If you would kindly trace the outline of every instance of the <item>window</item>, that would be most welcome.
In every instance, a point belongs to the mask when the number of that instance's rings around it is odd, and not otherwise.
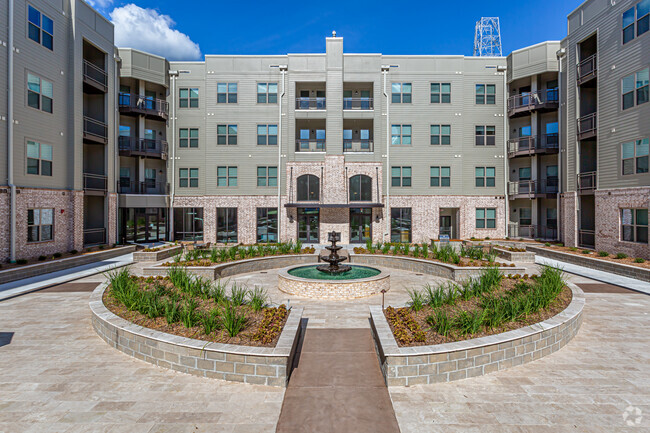
[[[372,181],[371,177],[364,175],[354,175],[349,180],[349,201],[372,201]]]
[[[217,187],[237,187],[237,166],[217,166]]]
[[[411,83],[392,83],[392,103],[411,103],[412,95],[412,88]]]
[[[481,125],[475,127],[475,145],[480,146],[495,146],[495,126],[487,125]]]
[[[319,190],[320,186],[318,177],[314,175],[303,175],[297,178],[297,201],[319,201]]]
[[[621,239],[625,241],[641,243],[648,243],[648,209],[621,209]]]
[[[485,228],[496,228],[496,208],[476,208],[476,228],[480,229]]]
[[[198,188],[199,184],[199,168],[179,168],[179,187],[185,188],[188,187],[194,188]]]
[[[257,208],[257,232],[256,241],[259,243],[274,243],[278,241],[277,235],[278,221],[278,213],[277,208]]]
[[[180,241],[192,241],[203,240],[203,208],[193,207],[187,208],[174,208],[174,239]]]
[[[36,242],[49,241],[53,240],[53,223],[54,209],[49,208],[47,209],[28,209],[27,223],[28,225],[28,242]]]
[[[52,176],[52,146],[32,141],[27,141],[27,174],[30,174],[46,176]]]
[[[277,145],[278,135],[278,129],[277,125],[257,125],[257,145]]]
[[[546,225],[548,229],[553,229],[553,230],[557,229],[557,209],[555,208],[547,208],[546,211]]]
[[[38,43],[51,50],[53,50],[53,39],[54,29],[53,20],[36,9],[32,6],[28,6],[28,37]]]
[[[484,105],[487,104],[494,105],[496,102],[496,88],[494,84],[476,84],[476,104]]]
[[[179,88],[179,108],[199,108],[199,88]]]
[[[199,144],[199,132],[198,128],[180,128],[179,131],[179,147],[184,148],[198,148]]]
[[[650,68],[645,68],[645,69],[623,78],[621,90],[622,94],[622,109],[624,110],[648,102],[649,98],[649,88]]]
[[[430,167],[430,187],[450,187],[450,167],[444,167],[446,166],[440,167],[436,166],[434,167]]]
[[[431,94],[430,103],[451,103],[451,83],[431,83]]]
[[[257,83],[257,102],[260,103],[277,104],[278,83]]]
[[[546,188],[549,193],[553,192],[557,192],[559,187],[558,166],[556,165],[547,165],[546,168]]]
[[[650,29],[650,0],[641,0],[636,6],[629,9],[623,13],[622,20],[623,44],[624,44],[645,33]],[[635,26],[636,28],[636,36],[635,33]]]
[[[645,139],[628,142],[622,144],[622,175],[628,175],[644,173],[648,173],[649,145],[649,139]]]
[[[277,186],[277,166],[257,166],[257,186],[264,187],[266,186],[273,187]]]
[[[237,125],[217,125],[217,145],[237,145]]]
[[[410,243],[411,241],[411,227],[412,223],[411,212],[411,208],[391,208],[391,242]]]
[[[217,83],[217,103],[237,103],[237,83]],[[277,86],[276,88],[276,94],[277,92]]]
[[[237,208],[217,208],[217,243],[237,243]]]
[[[30,73],[27,74],[27,98],[28,106],[37,109],[50,113],[53,113],[53,86],[51,82],[44,80],[37,76]]]
[[[520,226],[531,226],[532,224],[532,212],[531,208],[519,208],[519,222]]]
[[[391,131],[392,137],[392,145],[411,145],[412,141],[411,140],[411,134],[412,130],[411,125],[392,125]]]
[[[520,167],[519,170],[519,181],[530,181],[531,179],[531,167]]]
[[[412,172],[411,167],[406,166],[402,167],[391,167],[391,185],[395,187],[411,187],[411,180]]]
[[[495,167],[475,167],[475,187],[495,187]]]
[[[431,142],[431,145],[451,145],[451,125],[431,125],[430,130],[431,134],[430,138]]]

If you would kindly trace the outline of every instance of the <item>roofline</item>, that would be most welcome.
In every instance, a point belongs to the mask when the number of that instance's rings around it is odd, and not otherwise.
[[[166,61],[170,61],[168,59],[162,56],[155,54],[150,53],[142,50],[129,47],[117,47],[118,50],[129,50],[133,51],[161,59]]]
[[[556,43],[561,45],[561,41],[553,40],[550,41],[545,41],[529,46],[517,49],[512,51],[509,55],[522,51],[547,44]]]

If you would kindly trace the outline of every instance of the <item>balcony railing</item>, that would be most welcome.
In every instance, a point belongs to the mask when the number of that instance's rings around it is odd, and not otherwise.
[[[108,128],[105,123],[89,117],[84,115],[83,122],[83,128],[84,138],[90,139],[91,141],[103,143],[107,143],[108,133]]]
[[[154,180],[145,180],[144,182],[136,181],[132,181],[128,179],[121,178],[117,184],[119,194],[140,194],[163,195],[169,194],[169,184],[165,182],[158,182]]]
[[[589,81],[597,76],[597,54],[593,54],[582,61],[578,65],[577,72],[577,76],[578,86]]]
[[[552,134],[544,134],[540,136],[540,140],[532,136],[526,136],[510,139],[508,145],[508,153],[509,157],[531,155],[537,153],[553,153],[557,151],[559,146],[558,133],[554,133]]]
[[[88,173],[83,173],[83,180],[84,190],[89,191],[95,191],[106,192],[108,184],[107,181],[107,176],[103,175],[94,174]]]
[[[593,248],[595,245],[595,230],[588,230],[578,229],[578,238],[579,236],[578,242],[579,246],[585,247],[589,247]]]
[[[141,95],[126,93],[119,93],[118,100],[119,107],[122,112],[130,112],[139,113],[152,116],[159,117],[165,120],[168,118],[169,106],[168,102],[163,100]]]
[[[326,141],[323,139],[300,139],[296,141],[296,152],[326,152]]]
[[[326,97],[297,97],[296,100],[296,110],[322,110],[326,109]]]
[[[558,193],[558,189],[559,183],[557,178],[549,178],[541,181],[531,180],[526,180],[509,182],[508,187],[508,194],[515,196],[533,198],[535,195],[552,194]]]
[[[95,228],[93,229],[84,229],[83,231],[84,241],[84,245],[91,245],[106,244],[106,228]]]
[[[99,89],[106,91],[107,87],[108,79],[106,71],[100,67],[94,64],[87,60],[83,60],[83,76],[86,81],[91,83]]]
[[[511,96],[508,100],[508,109],[510,115],[520,112],[548,107],[549,108],[555,108],[554,106],[550,107],[546,104],[557,104],[559,100],[559,92],[557,87],[552,89],[540,90],[533,92],[529,92]]]
[[[344,152],[374,152],[374,145],[373,140],[369,139],[343,139],[343,148]]]
[[[343,110],[373,110],[373,98],[367,97],[343,97]]]
[[[577,185],[578,191],[584,192],[587,191],[592,191],[596,189],[596,183],[597,171],[593,171],[591,172],[579,173],[577,176]]]
[[[589,138],[593,137],[597,135],[597,113],[595,112],[588,115],[578,118],[578,139],[580,140]]]
[[[508,228],[508,236],[511,238],[525,238],[532,239],[555,240],[557,239],[557,228],[540,225],[521,225],[517,223],[511,223]]]
[[[122,156],[146,156],[167,159],[168,151],[168,144],[165,140],[146,139],[124,136],[118,137],[119,151]]]

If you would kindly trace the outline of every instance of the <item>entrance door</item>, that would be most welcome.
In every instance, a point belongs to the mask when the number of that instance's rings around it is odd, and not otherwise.
[[[319,208],[298,208],[298,239],[304,243],[319,243]]]
[[[350,243],[364,243],[368,240],[372,239],[372,208],[350,208]]]
[[[452,220],[451,216],[440,216],[440,235],[445,235],[449,236],[450,239],[453,238],[452,234]]]

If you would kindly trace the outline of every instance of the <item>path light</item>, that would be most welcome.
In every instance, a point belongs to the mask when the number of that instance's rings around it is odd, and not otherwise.
[[[384,310],[385,293],[388,291],[386,289],[382,289],[380,293],[382,294],[382,310]]]

